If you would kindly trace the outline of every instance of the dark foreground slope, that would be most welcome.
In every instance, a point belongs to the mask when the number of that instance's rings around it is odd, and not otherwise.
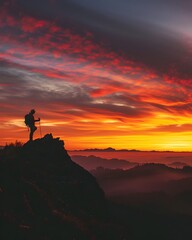
[[[93,176],[81,167],[72,161],[64,148],[64,143],[58,139],[54,139],[51,135],[46,135],[44,138],[29,142],[24,145],[19,147],[11,146],[5,147],[0,154],[0,197],[1,201],[0,210],[0,224],[1,228],[0,235],[0,239],[17,239],[21,240],[36,239],[56,240],[63,239],[69,240],[76,239],[122,239],[124,235],[124,230],[116,224],[112,223],[109,219],[104,194]]]
[[[103,192],[92,175],[71,160],[64,147],[64,143],[58,139],[54,139],[52,135],[48,135],[43,138],[27,143],[23,146],[8,146],[0,151],[0,239],[5,240],[155,240],[186,240],[191,239],[192,233],[191,226],[192,222],[191,199],[191,168],[175,170],[164,166],[148,165],[134,168],[126,171],[120,170],[100,170],[94,173],[104,190],[109,201],[106,200]],[[178,195],[178,188],[185,191],[182,195]],[[166,194],[162,192],[165,186]],[[172,195],[169,197],[170,191]],[[174,194],[177,194],[177,199]],[[140,189],[139,193],[136,191]]]

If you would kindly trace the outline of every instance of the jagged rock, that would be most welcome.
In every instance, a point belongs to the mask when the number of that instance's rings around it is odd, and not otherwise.
[[[29,141],[25,144],[23,146],[23,151],[29,159],[35,159],[35,160],[39,159],[44,160],[48,160],[53,161],[54,159],[57,161],[71,161],[71,160],[67,152],[64,148],[64,141],[59,139],[60,138],[53,138],[52,134],[46,134],[43,138],[34,140],[35,141]]]

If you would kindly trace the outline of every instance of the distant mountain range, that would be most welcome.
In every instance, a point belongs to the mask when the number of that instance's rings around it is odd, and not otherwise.
[[[81,151],[86,152],[98,152],[96,151],[101,152],[123,152],[121,151],[126,152],[124,151],[131,152],[140,152],[140,150],[133,149],[129,150],[127,149],[123,149],[117,150],[111,147],[109,147],[104,149],[94,148],[79,150],[74,150],[70,152],[83,152]]]
[[[71,158],[72,160],[87,170],[91,170],[100,167],[111,169],[129,169],[138,165],[138,163],[134,162],[130,162],[125,160],[117,159],[116,158],[108,159],[103,158],[92,155],[88,156],[75,155],[73,156],[72,154]]]
[[[130,149],[117,149],[110,147],[102,149],[98,148],[90,148],[86,149],[74,150],[70,150],[67,152],[176,152],[174,151],[168,150],[164,151],[154,150],[146,150]],[[184,150],[183,152],[185,152]]]

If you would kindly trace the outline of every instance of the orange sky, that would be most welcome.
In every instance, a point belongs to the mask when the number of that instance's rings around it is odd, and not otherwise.
[[[98,39],[94,33],[85,29],[83,33],[69,26],[63,26],[57,22],[23,13],[19,17],[9,12],[9,7],[3,7],[0,13],[0,29],[1,33],[0,48],[0,88],[1,92],[0,99],[0,117],[1,123],[0,130],[1,134],[0,145],[17,141],[26,142],[28,138],[28,131],[24,124],[24,115],[34,108],[36,109],[36,118],[41,117],[41,127],[43,135],[49,133],[64,140],[67,149],[101,148],[112,147],[118,149],[163,150],[192,151],[191,96],[191,78],[183,79],[176,74],[173,67],[164,72],[159,72],[156,68],[151,68],[140,61],[135,60],[127,54],[112,48],[107,40]],[[39,128],[35,134],[36,138],[40,137]]]

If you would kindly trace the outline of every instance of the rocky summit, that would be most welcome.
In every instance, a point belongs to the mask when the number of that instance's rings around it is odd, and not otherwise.
[[[64,146],[64,142],[58,138],[54,138],[50,133],[42,138],[17,146],[13,145],[7,146],[0,151],[0,196],[2,203],[0,206],[1,228],[2,239],[17,239],[21,240],[34,239],[57,239],[108,239],[108,227],[101,222],[107,220],[107,214],[105,197],[103,192],[92,175],[71,160]],[[110,227],[110,233],[115,231]]]

